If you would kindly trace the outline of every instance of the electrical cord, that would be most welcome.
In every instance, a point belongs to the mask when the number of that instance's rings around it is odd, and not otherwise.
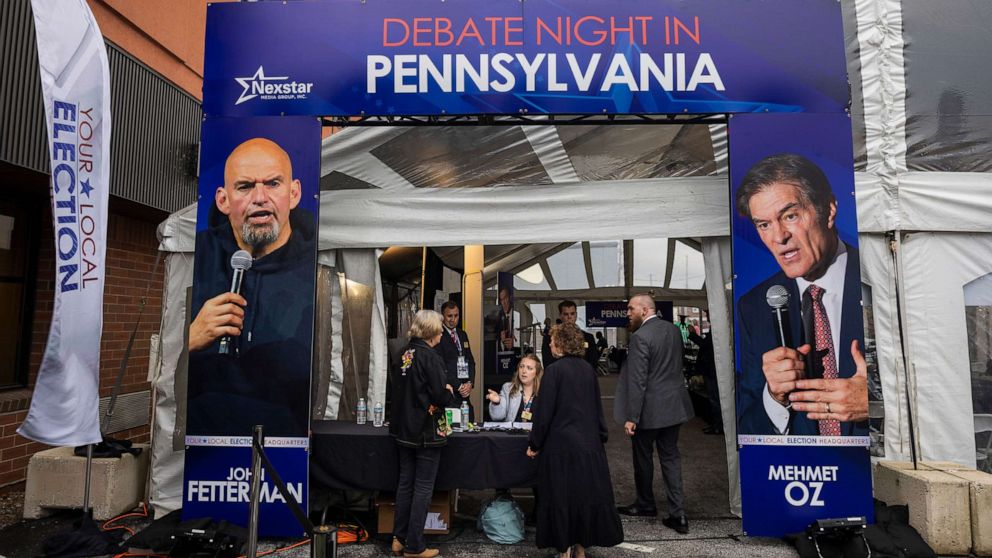
[[[337,541],[339,545],[359,543],[369,540],[369,533],[360,519],[350,510],[344,506],[332,506],[328,505],[323,509],[320,524],[326,524],[328,511],[332,508],[342,511],[346,516],[352,520],[352,523],[341,522],[336,524],[337,530]]]
[[[141,504],[142,508],[142,512],[132,512],[121,515],[108,520],[102,524],[101,529],[104,532],[123,529],[128,532],[129,536],[135,534],[134,530],[126,526],[109,526],[113,523],[126,518],[133,517],[148,518],[148,513],[147,504],[143,501]]]
[[[293,549],[309,543],[311,539],[307,538],[290,545],[259,553],[255,556],[260,557],[270,555],[287,550]],[[245,556],[243,555],[238,558],[245,558]]]

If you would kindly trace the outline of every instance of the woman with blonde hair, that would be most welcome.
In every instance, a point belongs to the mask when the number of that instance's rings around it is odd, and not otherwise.
[[[427,548],[423,533],[440,459],[442,445],[446,445],[448,432],[443,421],[446,406],[453,400],[453,388],[445,383],[445,367],[442,357],[432,349],[440,342],[442,331],[442,315],[432,310],[419,310],[409,330],[409,342],[402,356],[402,367],[391,377],[392,401],[390,432],[396,442],[399,456],[399,478],[397,487],[392,549],[393,555],[411,558],[431,558],[440,554],[437,549]]]
[[[521,358],[518,364],[516,373],[511,382],[504,383],[499,394],[492,390],[488,390],[487,396],[490,417],[495,421],[524,422],[533,422],[533,405],[538,394],[543,373],[543,367],[535,355],[530,354]]]
[[[553,547],[564,557],[584,558],[586,546],[613,546],[623,541],[623,529],[615,505],[608,464],[604,446],[608,433],[603,413],[599,384],[596,372],[584,358],[586,348],[582,331],[572,323],[552,327],[550,346],[552,354],[559,358],[545,370],[542,382],[541,396],[534,409],[535,417],[527,451],[528,456],[538,459],[538,481],[541,497],[537,502],[537,547],[542,548]]]

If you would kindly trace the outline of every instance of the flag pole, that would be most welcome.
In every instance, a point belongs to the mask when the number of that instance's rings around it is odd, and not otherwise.
[[[92,517],[92,511],[90,507],[90,499],[91,479],[93,456],[93,444],[87,444],[86,454],[85,477],[83,501],[83,513],[87,516]]]

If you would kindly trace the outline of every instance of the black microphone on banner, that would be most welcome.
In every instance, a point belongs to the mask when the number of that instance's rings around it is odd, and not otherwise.
[[[768,305],[773,309],[776,318],[777,332],[777,336],[780,346],[784,347],[788,346],[786,332],[790,331],[788,325],[788,316],[783,317],[783,311],[786,310],[790,297],[788,290],[783,285],[772,285],[766,292],[766,300]]]
[[[251,255],[245,250],[238,250],[232,256],[230,262],[233,272],[230,292],[239,295],[245,270],[251,269],[253,259]],[[231,354],[231,338],[228,334],[220,339],[219,354]]]

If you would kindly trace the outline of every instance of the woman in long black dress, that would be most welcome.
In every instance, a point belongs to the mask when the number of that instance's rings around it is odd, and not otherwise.
[[[546,369],[542,379],[541,394],[534,411],[535,420],[529,440],[528,455],[538,459],[538,485],[542,494],[537,506],[537,547],[542,548],[553,547],[565,557],[574,553],[576,558],[585,557],[585,546],[613,546],[623,541],[623,529],[616,510],[608,464],[604,446],[608,436],[596,373],[584,359],[585,350],[582,332],[573,324],[564,324],[551,329],[551,350],[559,359]]]

